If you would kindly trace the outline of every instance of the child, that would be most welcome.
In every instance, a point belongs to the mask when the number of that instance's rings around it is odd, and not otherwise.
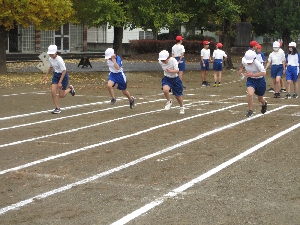
[[[132,110],[135,106],[134,99],[127,90],[127,85],[126,76],[123,70],[122,64],[122,60],[119,56],[115,54],[114,49],[110,48],[107,48],[105,52],[105,58],[110,71],[107,85],[108,91],[111,96],[112,100],[111,98],[110,104],[113,105],[116,101],[116,99],[114,93],[113,87],[114,87],[116,83],[118,86],[117,88],[122,91],[124,95],[128,98],[130,107]]]
[[[217,43],[216,48],[213,53],[213,61],[214,79],[214,83],[213,87],[219,87],[221,84],[222,73],[223,67],[223,59],[224,61],[227,57],[226,53],[222,50],[220,49],[223,47],[222,43]],[[218,81],[218,85],[217,82],[217,73],[219,73]]]
[[[71,84],[67,89],[68,81],[68,73],[67,73],[65,64],[62,58],[63,57],[58,56],[57,46],[55,45],[49,45],[48,50],[47,54],[51,57],[49,58],[50,66],[45,76],[42,80],[42,82],[45,82],[49,74],[54,68],[52,80],[51,91],[53,101],[56,108],[52,111],[52,114],[57,114],[61,113],[61,112],[58,101],[57,94],[57,90],[59,90],[59,97],[64,98],[69,92],[73,97],[75,94],[75,90],[73,86]]]
[[[277,41],[276,40],[273,44],[273,52],[271,53],[270,54],[268,58],[268,62],[265,69],[267,70],[270,65],[272,64],[271,69],[271,76],[273,80],[274,96],[274,98],[280,98],[280,93],[281,89],[280,80],[285,72],[285,67],[282,65],[285,65],[285,55],[283,51],[280,51],[280,43]]]
[[[248,50],[245,54],[245,55],[242,59],[242,64],[246,71],[245,75],[247,78],[246,84],[247,88],[247,99],[248,105],[249,111],[248,109],[246,116],[250,118],[253,114],[253,96],[255,93],[258,97],[258,101],[262,104],[261,113],[264,114],[267,110],[267,101],[263,98],[266,88],[266,84],[264,76],[266,75],[266,72],[263,66],[256,58],[256,53],[252,50]],[[239,71],[240,76],[242,71]]]
[[[172,89],[173,94],[176,98],[180,106],[180,114],[184,114],[185,113],[183,104],[183,100],[182,96],[183,86],[181,81],[178,75],[179,70],[178,67],[178,63],[176,59],[172,57],[169,56],[169,52],[165,50],[164,50],[159,53],[159,57],[158,59],[161,66],[164,72],[164,77],[162,78],[162,82],[163,92],[167,100],[167,102],[165,108],[167,110],[169,110],[172,105],[172,100],[170,99],[170,95],[169,90]]]
[[[206,81],[207,79],[209,67],[209,63],[211,60],[209,45],[210,42],[206,41],[203,41],[204,48],[201,50],[200,57],[201,61],[200,62],[200,67],[202,71],[202,86],[210,86],[210,84]]]
[[[264,64],[266,60],[266,58],[264,54],[261,50],[262,48],[260,44],[257,44],[256,47],[256,51],[257,55],[256,58],[264,67]]]
[[[183,45],[182,44],[182,40],[185,39],[181,36],[177,36],[176,39],[176,43],[172,48],[172,57],[173,57],[177,60],[178,64],[179,72],[178,74],[181,81],[183,81],[183,71],[185,71],[185,62],[184,57],[185,49]],[[183,88],[186,88],[184,85]]]
[[[297,95],[298,89],[298,84],[297,79],[298,81],[299,60],[299,57],[298,52],[296,48],[296,44],[295,42],[291,42],[290,44],[289,42],[289,51],[287,55],[286,56],[286,81],[287,93],[285,97],[287,99],[294,98],[298,98],[298,93]],[[290,91],[291,80],[292,82],[293,80],[294,88],[294,92],[293,96],[291,96]]]

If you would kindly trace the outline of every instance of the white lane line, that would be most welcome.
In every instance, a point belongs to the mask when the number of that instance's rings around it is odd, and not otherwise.
[[[210,114],[211,114],[242,105],[247,104],[245,103],[240,103],[238,104],[222,108],[217,110],[213,110],[205,113],[199,114],[181,119],[172,121],[167,123],[151,127],[150,128],[127,135],[101,142],[91,145],[87,146],[77,149],[62,153],[55,155],[49,156],[45,158],[38,160],[25,164],[12,168],[0,171],[0,175],[10,172],[25,168],[48,161],[69,155],[79,152],[88,150],[97,147],[108,144],[125,139],[142,134],[167,126],[175,124],[195,118]]]
[[[173,190],[159,198],[158,198],[151,202],[136,210],[117,221],[111,224],[112,225],[121,225],[125,224],[147,212],[157,206],[161,204],[165,201],[178,195],[182,193],[186,190],[217,173],[229,166],[245,157],[261,148],[275,140],[296,129],[300,127],[300,123],[297,124],[283,131],[264,141],[253,147],[223,163],[205,173],[183,185]]]
[[[29,126],[39,124],[55,121],[61,120],[69,118],[78,117],[78,116],[87,115],[95,113],[102,112],[110,110],[112,110],[120,108],[129,107],[129,106],[127,103],[126,105],[118,106],[113,107],[104,109],[96,110],[88,112],[76,114],[68,116],[63,117],[59,117],[51,119],[40,121],[24,124],[17,125],[9,127],[1,128],[0,127],[0,131],[12,129]],[[146,104],[161,101],[165,101],[165,99],[157,99],[159,100],[155,100],[146,102],[141,102],[135,104],[137,105],[142,104]],[[92,103],[88,104],[91,105]]]
[[[0,215],[5,213],[11,210],[14,210],[33,202],[38,199],[43,199],[50,196],[70,189],[73,187],[81,185],[111,174],[142,162],[162,154],[191,143],[205,137],[224,130],[246,122],[262,116],[262,114],[254,116],[219,128],[209,131],[191,139],[181,142],[178,144],[169,147],[154,153],[145,156],[138,159],[114,168],[87,178],[67,185],[44,193],[28,199],[11,205],[0,209]],[[283,106],[276,109],[269,111],[269,113],[274,112],[288,106]]]
[[[4,117],[0,118],[0,122],[2,120],[7,120],[17,118],[25,117],[35,115],[41,114],[48,113],[52,112],[52,110],[45,110],[43,111],[35,112],[31,113],[23,114],[12,116]],[[77,108],[85,107],[93,105],[98,105],[107,104],[108,102],[109,101],[105,101],[103,102],[95,102],[89,103],[78,105],[72,106],[61,108],[61,110],[67,110]],[[118,106],[120,107],[114,107],[109,109],[124,107],[122,106]],[[158,100],[161,101],[162,101],[162,99]]]
[[[23,140],[13,142],[5,144],[1,144],[0,147],[1,148],[24,143],[39,140],[45,138],[51,137],[74,132],[81,130],[86,129],[113,122],[138,116],[143,115],[154,113],[158,112],[165,111],[165,109],[158,109],[160,110],[155,110],[142,113],[135,114],[127,116],[101,122],[85,126],[68,130],[50,134],[37,137],[35,137]],[[188,103],[184,106],[189,108],[193,103]],[[200,102],[194,102],[194,105],[196,103],[202,103],[202,101],[198,101]],[[175,108],[179,108],[177,107],[172,107]]]
[[[12,97],[19,95],[35,94],[44,94],[48,92],[51,93],[48,91],[40,91],[38,92],[27,92],[21,93],[15,94],[17,93],[10,94],[0,95],[3,97],[7,97],[14,96]]]

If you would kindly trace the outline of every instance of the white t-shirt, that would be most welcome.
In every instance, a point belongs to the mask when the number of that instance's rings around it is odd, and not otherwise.
[[[215,59],[222,59],[223,61],[223,57],[227,57],[226,53],[222,50],[220,49],[216,49],[215,51],[214,49],[213,56],[211,56]]]
[[[245,63],[245,59],[243,56],[242,61],[243,65],[246,71],[248,72],[252,72],[253,74],[261,72],[266,72],[266,71],[263,65],[256,59],[255,58],[252,64],[249,64]],[[264,76],[260,76],[258,77],[250,77],[256,79],[261,78]]]
[[[172,54],[174,54],[174,57],[180,57],[182,53],[186,52],[185,51],[185,49],[183,45],[179,44],[175,44],[172,48]]]
[[[172,70],[178,70],[178,63],[176,59],[172,57],[170,57],[167,64],[164,63],[159,60],[159,64],[160,64],[164,72],[164,75],[168,77],[173,78],[177,77],[179,75],[176,73],[171,73],[166,71],[167,67],[168,68]]]
[[[272,65],[278,65],[283,64],[284,59],[285,61],[285,56],[284,51],[279,49],[280,50],[276,52],[274,51],[271,53],[270,54],[268,58],[268,62],[272,63]]]
[[[54,70],[54,72],[58,73],[62,73],[62,71],[66,70],[66,67],[64,62],[62,58],[62,57],[57,55],[55,59],[54,59],[50,57],[49,56],[50,68],[51,66]]]
[[[298,59],[298,54],[293,54],[295,55],[289,54],[288,53],[287,61],[288,65],[293,66],[299,66]]]
[[[121,57],[117,55],[116,58],[116,62],[119,66],[120,67],[119,70],[116,69],[112,60],[107,59],[106,62],[107,60],[107,64],[109,68],[110,72],[115,73],[123,72],[122,61]]]
[[[201,51],[200,56],[204,58],[202,59],[209,59],[210,57],[210,49],[206,49],[204,47]]]

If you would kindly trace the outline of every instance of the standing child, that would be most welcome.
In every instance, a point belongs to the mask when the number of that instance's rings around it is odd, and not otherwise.
[[[217,43],[216,48],[213,53],[213,61],[214,79],[214,83],[213,87],[219,87],[221,84],[222,74],[223,66],[223,62],[227,57],[226,53],[222,50],[220,49],[223,47],[222,43]],[[217,73],[219,74],[218,79],[218,85],[217,82]]]
[[[112,99],[111,98],[110,104],[113,105],[116,101],[116,99],[114,93],[113,87],[114,87],[116,83],[118,86],[117,88],[122,91],[123,94],[128,98],[130,107],[132,110],[135,106],[134,99],[127,90],[127,85],[126,76],[124,72],[123,73],[122,61],[121,57],[115,54],[114,49],[110,48],[107,48],[105,52],[105,58],[110,71],[107,85],[108,91]]]
[[[47,78],[49,73],[54,69],[53,73],[51,89],[52,99],[56,108],[52,111],[52,114],[57,114],[61,113],[60,107],[58,101],[57,94],[57,90],[59,90],[59,97],[64,98],[69,92],[73,97],[75,94],[75,90],[73,86],[71,84],[67,89],[68,81],[68,73],[67,73],[65,64],[62,58],[63,57],[58,56],[57,46],[55,45],[49,45],[48,50],[47,54],[51,57],[49,58],[50,66],[45,76],[42,80],[42,82],[45,82]]]
[[[211,42],[206,41],[203,41],[204,48],[201,50],[200,57],[201,61],[200,62],[200,67],[202,71],[202,86],[210,86],[210,85],[207,81],[208,72],[209,68],[209,62],[211,61],[211,57],[210,53],[209,44]]]
[[[167,110],[169,110],[172,105],[172,99],[171,101],[169,90],[172,89],[173,94],[176,98],[180,106],[180,114],[184,114],[185,113],[183,104],[183,100],[182,96],[183,86],[181,81],[178,75],[179,70],[177,60],[174,58],[169,56],[169,52],[165,50],[164,50],[159,53],[159,57],[158,59],[161,66],[164,72],[164,76],[162,79],[162,84],[163,92],[167,100],[167,102],[165,108]]]
[[[177,36],[176,39],[176,43],[172,48],[172,57],[173,57],[177,60],[178,64],[179,72],[178,74],[181,81],[183,82],[183,71],[185,71],[185,61],[184,57],[185,49],[183,45],[182,44],[182,40],[185,39],[181,36]],[[186,88],[184,85],[183,88]]]
[[[296,44],[295,42],[291,42],[290,44],[289,42],[289,50],[287,55],[286,56],[286,85],[287,93],[285,97],[287,99],[294,98],[298,98],[298,93],[297,95],[298,89],[298,82],[299,62],[299,57],[298,52],[296,48]],[[292,91],[290,89],[291,81],[293,81],[294,87],[294,93],[291,97],[290,91]]]
[[[280,47],[280,43],[277,41],[276,40],[273,44],[273,52],[271,53],[270,54],[268,58],[268,62],[265,69],[267,70],[270,65],[272,65],[271,68],[271,75],[273,82],[274,94],[274,98],[280,98],[280,93],[281,89],[280,80],[285,72],[285,66],[284,68],[285,62],[285,55],[283,51],[279,51]]]
[[[257,54],[256,58],[264,67],[265,60],[266,62],[266,58],[264,54],[261,50],[262,50],[262,48],[260,44],[257,44],[256,47],[256,54]]]
[[[245,75],[247,78],[246,84],[247,88],[247,100],[249,111],[248,109],[246,116],[250,118],[253,114],[253,96],[255,93],[258,97],[258,101],[262,104],[261,113],[264,114],[267,110],[267,101],[263,98],[266,88],[266,84],[264,76],[266,75],[266,72],[263,66],[256,58],[256,53],[252,50],[248,50],[245,54],[245,55],[242,59],[242,64],[246,71]],[[242,71],[239,71],[240,76]]]

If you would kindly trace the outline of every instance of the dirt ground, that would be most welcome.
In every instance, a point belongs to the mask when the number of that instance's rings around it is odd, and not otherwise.
[[[260,114],[261,107],[255,98],[254,116],[250,118],[244,117],[247,110],[245,80],[240,80],[235,70],[225,70],[221,87],[202,87],[200,83],[200,71],[185,71],[183,84],[187,87],[184,93],[185,114],[180,116],[178,104],[173,96],[173,107],[167,111],[163,109],[166,102],[161,90],[162,73],[152,72],[127,72],[128,82],[128,89],[135,98],[136,106],[130,110],[128,102],[119,90],[115,90],[117,101],[115,105],[107,105],[110,99],[106,87],[107,72],[70,73],[70,83],[76,88],[76,95],[59,99],[62,113],[55,115],[50,113],[53,107],[49,89],[51,83],[41,84],[41,73],[11,73],[0,76],[0,96],[1,102],[0,115],[0,224],[65,224],[157,224],[162,225],[209,224],[271,224],[294,225],[300,224],[300,182],[299,169],[300,155],[299,146],[300,124],[299,99],[273,99],[271,93],[265,93],[268,104],[268,112],[264,115]],[[271,76],[267,75],[267,89],[271,84]],[[212,82],[212,70],[208,80]]]

